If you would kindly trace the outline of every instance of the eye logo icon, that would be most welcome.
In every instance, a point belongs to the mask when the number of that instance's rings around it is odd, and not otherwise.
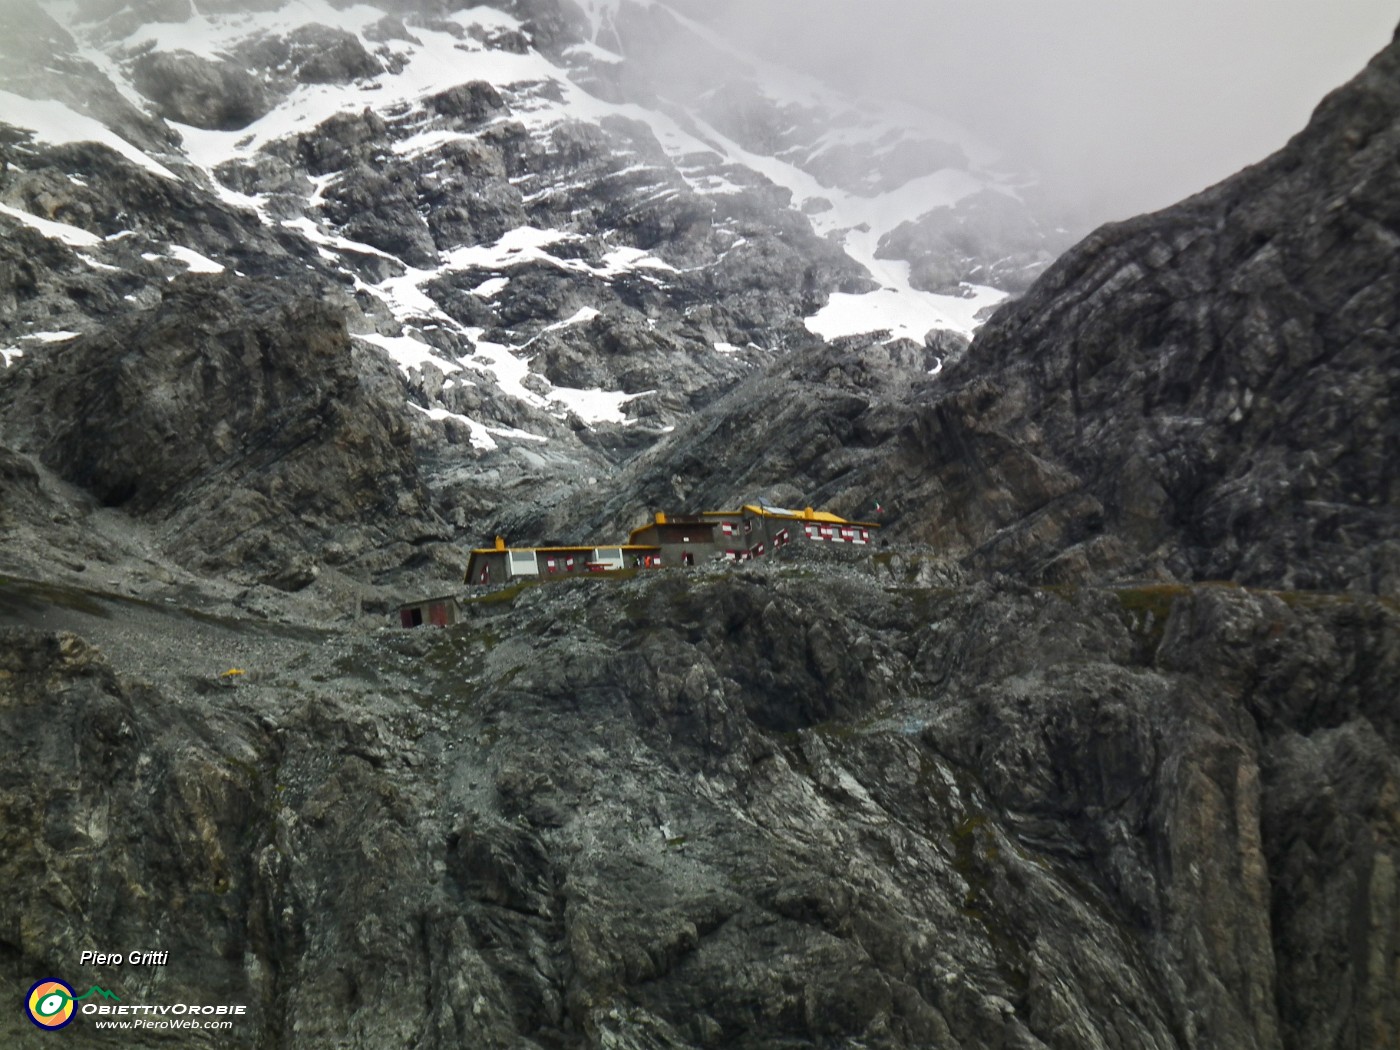
[[[75,995],[72,987],[60,980],[46,979],[38,982],[31,987],[26,1000],[26,1008],[29,1018],[36,1026],[47,1029],[61,1029],[71,1022],[75,1009]]]

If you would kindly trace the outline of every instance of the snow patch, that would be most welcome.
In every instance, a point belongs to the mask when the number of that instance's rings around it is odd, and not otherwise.
[[[225,271],[225,267],[201,254],[183,246],[171,244],[168,248],[170,256],[185,264],[191,273],[221,273]]]
[[[635,422],[624,414],[623,407],[628,401],[655,392],[647,391],[636,394],[627,394],[621,391],[607,391],[599,389],[581,389],[562,387],[553,387],[550,392],[550,399],[564,406],[588,424],[609,423],[627,425]]]
[[[493,297],[506,288],[510,282],[509,278],[503,277],[493,277],[482,282],[471,290],[472,294],[488,299]]]
[[[672,272],[678,272],[675,267],[641,249],[628,246],[622,246],[609,251],[603,258],[603,272],[610,276],[615,276],[636,269],[654,269]]]
[[[110,265],[99,261],[88,255],[81,252],[77,252],[78,258],[82,260],[87,265],[95,269],[108,272],[122,272],[120,267]]]
[[[241,41],[256,35],[284,36],[304,26],[318,24],[342,29],[357,35],[384,16],[380,9],[362,4],[339,8],[325,0],[296,0],[276,10],[207,15],[199,13],[197,4],[193,16],[181,22],[152,22],[137,28],[118,45],[123,51],[136,52],[149,48],[159,51],[186,51],[215,62],[227,57],[227,51]]]
[[[50,332],[26,333],[19,338],[40,342],[47,344],[52,343],[65,342],[79,337],[82,333],[67,331],[54,331]]]
[[[461,366],[437,356],[432,347],[409,336],[387,336],[376,333],[356,333],[354,338],[373,344],[384,350],[395,362],[403,373],[407,376],[411,368],[420,368],[429,365],[444,373],[460,371]]]
[[[37,100],[0,90],[0,111],[5,122],[32,131],[37,139],[55,145],[79,142],[95,142],[109,147],[128,160],[150,172],[173,181],[180,181],[176,175],[96,120],[76,112],[62,103],[54,100]]]
[[[102,238],[82,229],[66,224],[42,218],[0,203],[0,213],[8,216],[36,230],[47,238],[56,239],[71,247],[94,247],[102,244]]]
[[[548,325],[541,331],[550,331],[562,329],[573,325],[587,323],[602,313],[597,308],[586,306],[579,309],[567,319]]]
[[[922,343],[927,333],[934,329],[951,329],[969,337],[981,323],[974,316],[978,311],[1002,301],[1007,293],[984,286],[968,286],[971,294],[966,298],[917,292],[887,287],[863,294],[834,293],[826,306],[804,321],[808,330],[827,340],[888,329],[891,338],[906,338]]]
[[[470,441],[473,447],[485,451],[493,451],[499,447],[495,437],[499,437],[547,444],[548,438],[511,427],[491,427],[462,414],[454,413],[440,407],[424,408],[410,401],[410,406],[434,421],[454,420],[468,428]]]
[[[597,389],[581,389],[548,385],[548,395],[543,395],[523,385],[531,375],[528,362],[516,354],[518,349],[481,338],[484,330],[480,328],[469,328],[465,330],[475,343],[475,353],[467,365],[493,378],[502,392],[527,404],[550,411],[561,417],[571,411],[587,424],[610,423],[626,425],[631,423],[622,410],[627,401],[643,395]],[[547,384],[543,376],[535,375],[532,380],[534,385]]]
[[[521,226],[507,232],[492,245],[475,245],[455,248],[445,256],[443,270],[456,270],[476,268],[487,269],[499,269],[531,261],[540,261],[564,268],[577,268],[578,260],[559,260],[544,250],[549,246],[560,241],[572,239],[570,234],[555,230],[544,230],[529,226]]]

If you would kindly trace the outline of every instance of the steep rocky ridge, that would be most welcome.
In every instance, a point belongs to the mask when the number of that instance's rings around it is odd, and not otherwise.
[[[977,563],[1055,580],[1103,571],[1395,593],[1400,583],[1400,528],[1394,464],[1400,451],[1400,303],[1395,231],[1400,227],[1392,176],[1400,156],[1400,44],[1391,44],[1357,78],[1321,103],[1308,127],[1276,155],[1194,198],[1157,214],[1103,228],[1059,260],[1025,297],[997,314],[914,417],[893,458],[897,474],[914,481],[897,502],[911,537],[971,553]]]

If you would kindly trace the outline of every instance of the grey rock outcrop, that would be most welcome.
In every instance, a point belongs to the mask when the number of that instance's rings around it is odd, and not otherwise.
[[[902,259],[911,262],[910,279],[914,288],[954,295],[961,283],[988,284],[1017,293],[1024,292],[1073,241],[1067,231],[1042,224],[1025,202],[998,191],[985,190],[953,205],[940,208],[902,224],[882,237],[876,254],[880,258]]]
[[[239,130],[267,113],[273,104],[262,83],[245,69],[230,62],[216,62],[194,54],[178,52],[154,52],[139,59],[133,69],[134,82],[140,91],[155,104],[163,117],[199,128],[213,130]]]
[[[243,51],[241,56],[256,66],[291,75],[300,83],[309,84],[344,83],[374,75],[383,71],[381,63],[363,47],[357,36],[341,30],[319,25],[308,25],[295,30],[285,38],[263,37]]]
[[[342,309],[318,300],[219,276],[178,279],[157,307],[74,343],[62,354],[20,371],[0,390],[9,435],[66,478],[92,493],[102,505],[163,522],[168,553],[205,571],[266,575],[275,583],[304,578],[304,571],[288,569],[329,542],[345,544],[353,557],[376,555],[396,543],[421,542],[439,532],[417,473],[397,378],[382,365],[353,355]]]

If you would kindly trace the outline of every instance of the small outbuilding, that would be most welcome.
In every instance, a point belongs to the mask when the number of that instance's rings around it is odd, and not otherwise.
[[[402,605],[399,610],[400,624],[406,628],[417,627],[426,624],[445,627],[457,623],[459,618],[459,610],[457,598],[453,596],[443,596],[413,602]]]

